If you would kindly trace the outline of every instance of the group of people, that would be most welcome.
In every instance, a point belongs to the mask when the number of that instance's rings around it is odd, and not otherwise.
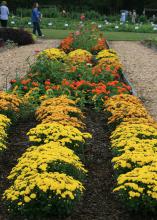
[[[120,21],[124,23],[125,23],[129,15],[129,17],[130,17],[133,24],[137,23],[136,22],[137,16],[136,10],[130,11],[130,12],[126,10],[122,10],[124,11],[121,11],[121,17]]]

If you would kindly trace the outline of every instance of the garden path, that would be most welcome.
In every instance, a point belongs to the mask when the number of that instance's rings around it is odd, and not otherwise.
[[[42,50],[47,48],[54,47],[58,46],[59,42],[59,40],[46,40],[40,39],[34,44],[25,46],[17,47],[16,47],[12,49],[8,49],[0,52],[0,90],[3,89],[5,89],[11,79],[13,79],[17,76],[15,75],[18,74],[18,76],[24,76],[26,73],[28,69],[29,65],[29,63],[32,63],[34,59],[34,51],[37,50]]]
[[[115,41],[110,43],[112,48],[116,50],[124,66],[124,70],[128,77],[130,81],[133,84],[138,96],[141,98],[151,115],[157,120],[157,51],[154,50],[146,47],[139,42],[128,42],[124,41],[118,42]]]

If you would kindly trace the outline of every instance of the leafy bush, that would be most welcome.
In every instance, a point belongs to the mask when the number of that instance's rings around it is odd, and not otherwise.
[[[24,45],[33,44],[34,42],[34,40],[32,34],[25,30],[21,29],[5,28],[1,28],[0,31],[0,38],[4,40],[5,41],[11,40],[12,41],[20,46],[20,45]]]

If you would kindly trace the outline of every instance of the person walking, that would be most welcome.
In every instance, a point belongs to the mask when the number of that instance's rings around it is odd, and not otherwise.
[[[40,26],[41,14],[39,10],[39,5],[36,1],[33,5],[32,13],[32,17],[33,29],[33,34],[37,34],[35,33],[37,32],[39,36],[43,36],[41,31]]]
[[[0,8],[0,16],[1,26],[5,28],[7,27],[9,14],[9,10],[7,6],[7,2],[6,1],[2,1]]]

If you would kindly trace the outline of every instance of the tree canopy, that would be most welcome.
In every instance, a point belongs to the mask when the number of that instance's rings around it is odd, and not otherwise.
[[[92,9],[99,11],[101,13],[105,13],[107,12],[108,14],[118,12],[122,9],[126,9],[130,10],[135,9],[139,12],[137,13],[142,13],[143,9],[146,8],[157,8],[157,1],[155,0],[130,0],[132,1],[124,0],[95,0],[97,1],[91,0],[45,0],[38,0],[38,1],[42,6],[47,5],[55,5],[66,8],[67,10],[72,8],[74,9],[75,7],[80,9],[81,10],[85,8]],[[26,7],[31,7],[33,3],[33,0],[17,0],[11,1],[13,0],[8,0],[8,4],[10,7],[15,9],[17,7],[23,7],[28,8]]]

